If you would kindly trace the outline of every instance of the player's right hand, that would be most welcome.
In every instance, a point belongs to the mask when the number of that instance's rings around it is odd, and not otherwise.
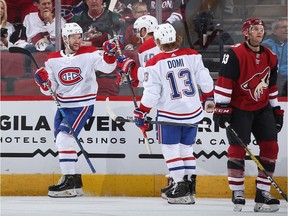
[[[38,85],[42,85],[43,83],[47,82],[49,77],[48,74],[48,73],[44,67],[42,67],[38,69],[35,73],[35,80]]]
[[[128,74],[129,74],[132,69],[136,64],[134,60],[128,57],[124,57],[121,56],[117,57],[117,67],[120,68],[123,73]]]
[[[232,116],[232,109],[229,105],[229,104],[216,103],[216,105],[214,111],[213,118],[214,122],[222,128],[226,128],[225,123],[226,122],[230,124]]]

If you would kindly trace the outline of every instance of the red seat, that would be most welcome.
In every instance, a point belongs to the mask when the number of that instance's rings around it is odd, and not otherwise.
[[[20,78],[24,76],[24,55],[22,54],[14,53],[10,53],[7,51],[1,51],[0,57],[1,65],[1,77],[16,77]]]
[[[27,79],[23,79],[15,80],[14,87],[14,95],[23,95],[32,96],[39,95],[43,95],[40,90],[40,89],[33,78],[25,78]]]

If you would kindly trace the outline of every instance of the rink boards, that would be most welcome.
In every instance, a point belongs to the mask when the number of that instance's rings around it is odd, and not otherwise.
[[[141,131],[132,123],[119,124],[112,121],[106,111],[104,97],[96,103],[93,117],[87,123],[78,138],[83,146],[89,154],[92,163],[96,170],[96,174],[92,174],[83,155],[79,152],[79,170],[83,175],[84,189],[87,194],[98,195],[156,196],[160,195],[159,189],[167,184],[165,176],[168,172],[161,151],[161,146],[157,143],[155,128],[148,134],[152,155],[148,155]],[[1,185],[2,195],[46,195],[48,186],[57,182],[59,177],[60,171],[53,135],[53,120],[56,107],[53,101],[47,98],[39,100],[1,100]],[[194,154],[197,159],[197,195],[204,197],[230,197],[226,174],[227,150],[228,144],[225,131],[215,126],[211,114],[205,114],[204,122],[212,125],[207,129],[198,128],[197,140],[194,146]],[[279,155],[274,178],[281,187],[287,190],[287,121],[285,121],[283,128],[279,135]],[[246,165],[246,178],[245,182],[248,192],[248,196],[253,196],[255,184],[255,176],[257,172],[257,168],[254,162],[247,156]],[[111,101],[112,108],[117,115],[124,116],[132,116],[134,107],[132,101]],[[252,141],[249,147],[257,157],[259,151],[252,136]],[[287,110],[287,102],[281,102],[281,106]],[[150,117],[155,117],[155,110],[151,111]]]

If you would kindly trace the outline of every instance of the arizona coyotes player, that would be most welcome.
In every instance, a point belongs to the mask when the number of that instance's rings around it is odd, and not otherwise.
[[[208,69],[204,67],[201,55],[195,50],[184,48],[179,48],[182,42],[182,37],[176,34],[174,27],[169,23],[165,23],[157,26],[154,32],[154,38],[157,45],[163,51],[148,60],[145,67],[132,66],[130,76],[138,72],[145,74],[143,82],[144,90],[139,108],[135,109],[134,114],[135,124],[141,128],[146,127],[146,117],[152,108],[157,106],[157,120],[164,121],[188,123],[197,123],[203,119],[203,110],[199,95],[198,86],[202,91],[204,97],[213,100],[206,100],[204,108],[208,113],[214,110],[213,95],[213,81],[209,73]],[[162,146],[162,152],[166,162],[169,172],[175,183],[172,189],[166,192],[168,203],[175,204],[195,204],[193,194],[191,177],[195,172],[196,162],[193,153],[193,146],[197,132],[197,127],[158,125],[158,139]],[[130,66],[134,64],[134,59],[127,59],[120,65],[124,73],[129,73]]]
[[[52,90],[54,91],[61,106],[66,115],[64,119],[59,110],[56,111],[54,126],[54,133],[56,140],[56,144],[59,154],[59,159],[61,171],[63,175],[57,184],[49,187],[48,197],[73,197],[83,194],[81,176],[76,166],[78,161],[77,152],[77,146],[73,136],[68,125],[72,127],[76,136],[77,137],[87,120],[92,116],[98,88],[95,72],[98,70],[105,73],[111,73],[116,67],[115,49],[116,45],[107,41],[103,45],[104,52],[99,50],[92,46],[81,46],[83,31],[81,27],[76,23],[67,23],[62,30],[62,38],[65,45],[65,49],[60,51],[51,53],[45,63],[45,68],[38,69],[35,74],[35,81],[40,87],[41,92],[46,95],[50,95],[46,82],[50,85]]]
[[[247,146],[251,141],[250,137],[252,132],[260,149],[260,158],[259,160],[267,172],[272,176],[274,172],[278,151],[277,133],[282,129],[284,110],[281,110],[277,100],[278,90],[276,85],[277,77],[277,56],[261,44],[265,34],[265,25],[261,19],[251,18],[245,21],[242,28],[242,33],[245,38],[245,42],[236,45],[230,48],[224,56],[218,78],[216,83],[214,96],[216,104],[213,119],[221,128],[225,128],[225,122],[229,123],[243,141]],[[232,202],[235,204],[234,211],[241,211],[242,207],[245,203],[244,193],[245,149],[228,132],[227,136],[229,141],[228,154],[228,161],[227,165],[229,186],[232,191]],[[271,182],[268,180],[263,172],[259,170],[256,180],[255,212],[264,211],[273,212],[279,209],[279,200],[272,197],[270,193]]]

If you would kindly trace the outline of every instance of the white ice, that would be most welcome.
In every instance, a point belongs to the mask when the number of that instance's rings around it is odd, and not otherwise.
[[[65,198],[51,198],[47,197],[25,196],[18,197],[8,196],[1,196],[1,216],[93,216],[174,216],[234,216],[243,215],[248,216],[252,215],[257,216],[287,216],[287,202],[282,199],[279,211],[275,213],[256,213],[253,211],[254,203],[253,199],[246,199],[246,205],[243,207],[242,212],[233,212],[233,206],[230,199],[209,198],[196,198],[196,204],[192,205],[175,205],[168,204],[163,198],[149,197],[87,197]]]

